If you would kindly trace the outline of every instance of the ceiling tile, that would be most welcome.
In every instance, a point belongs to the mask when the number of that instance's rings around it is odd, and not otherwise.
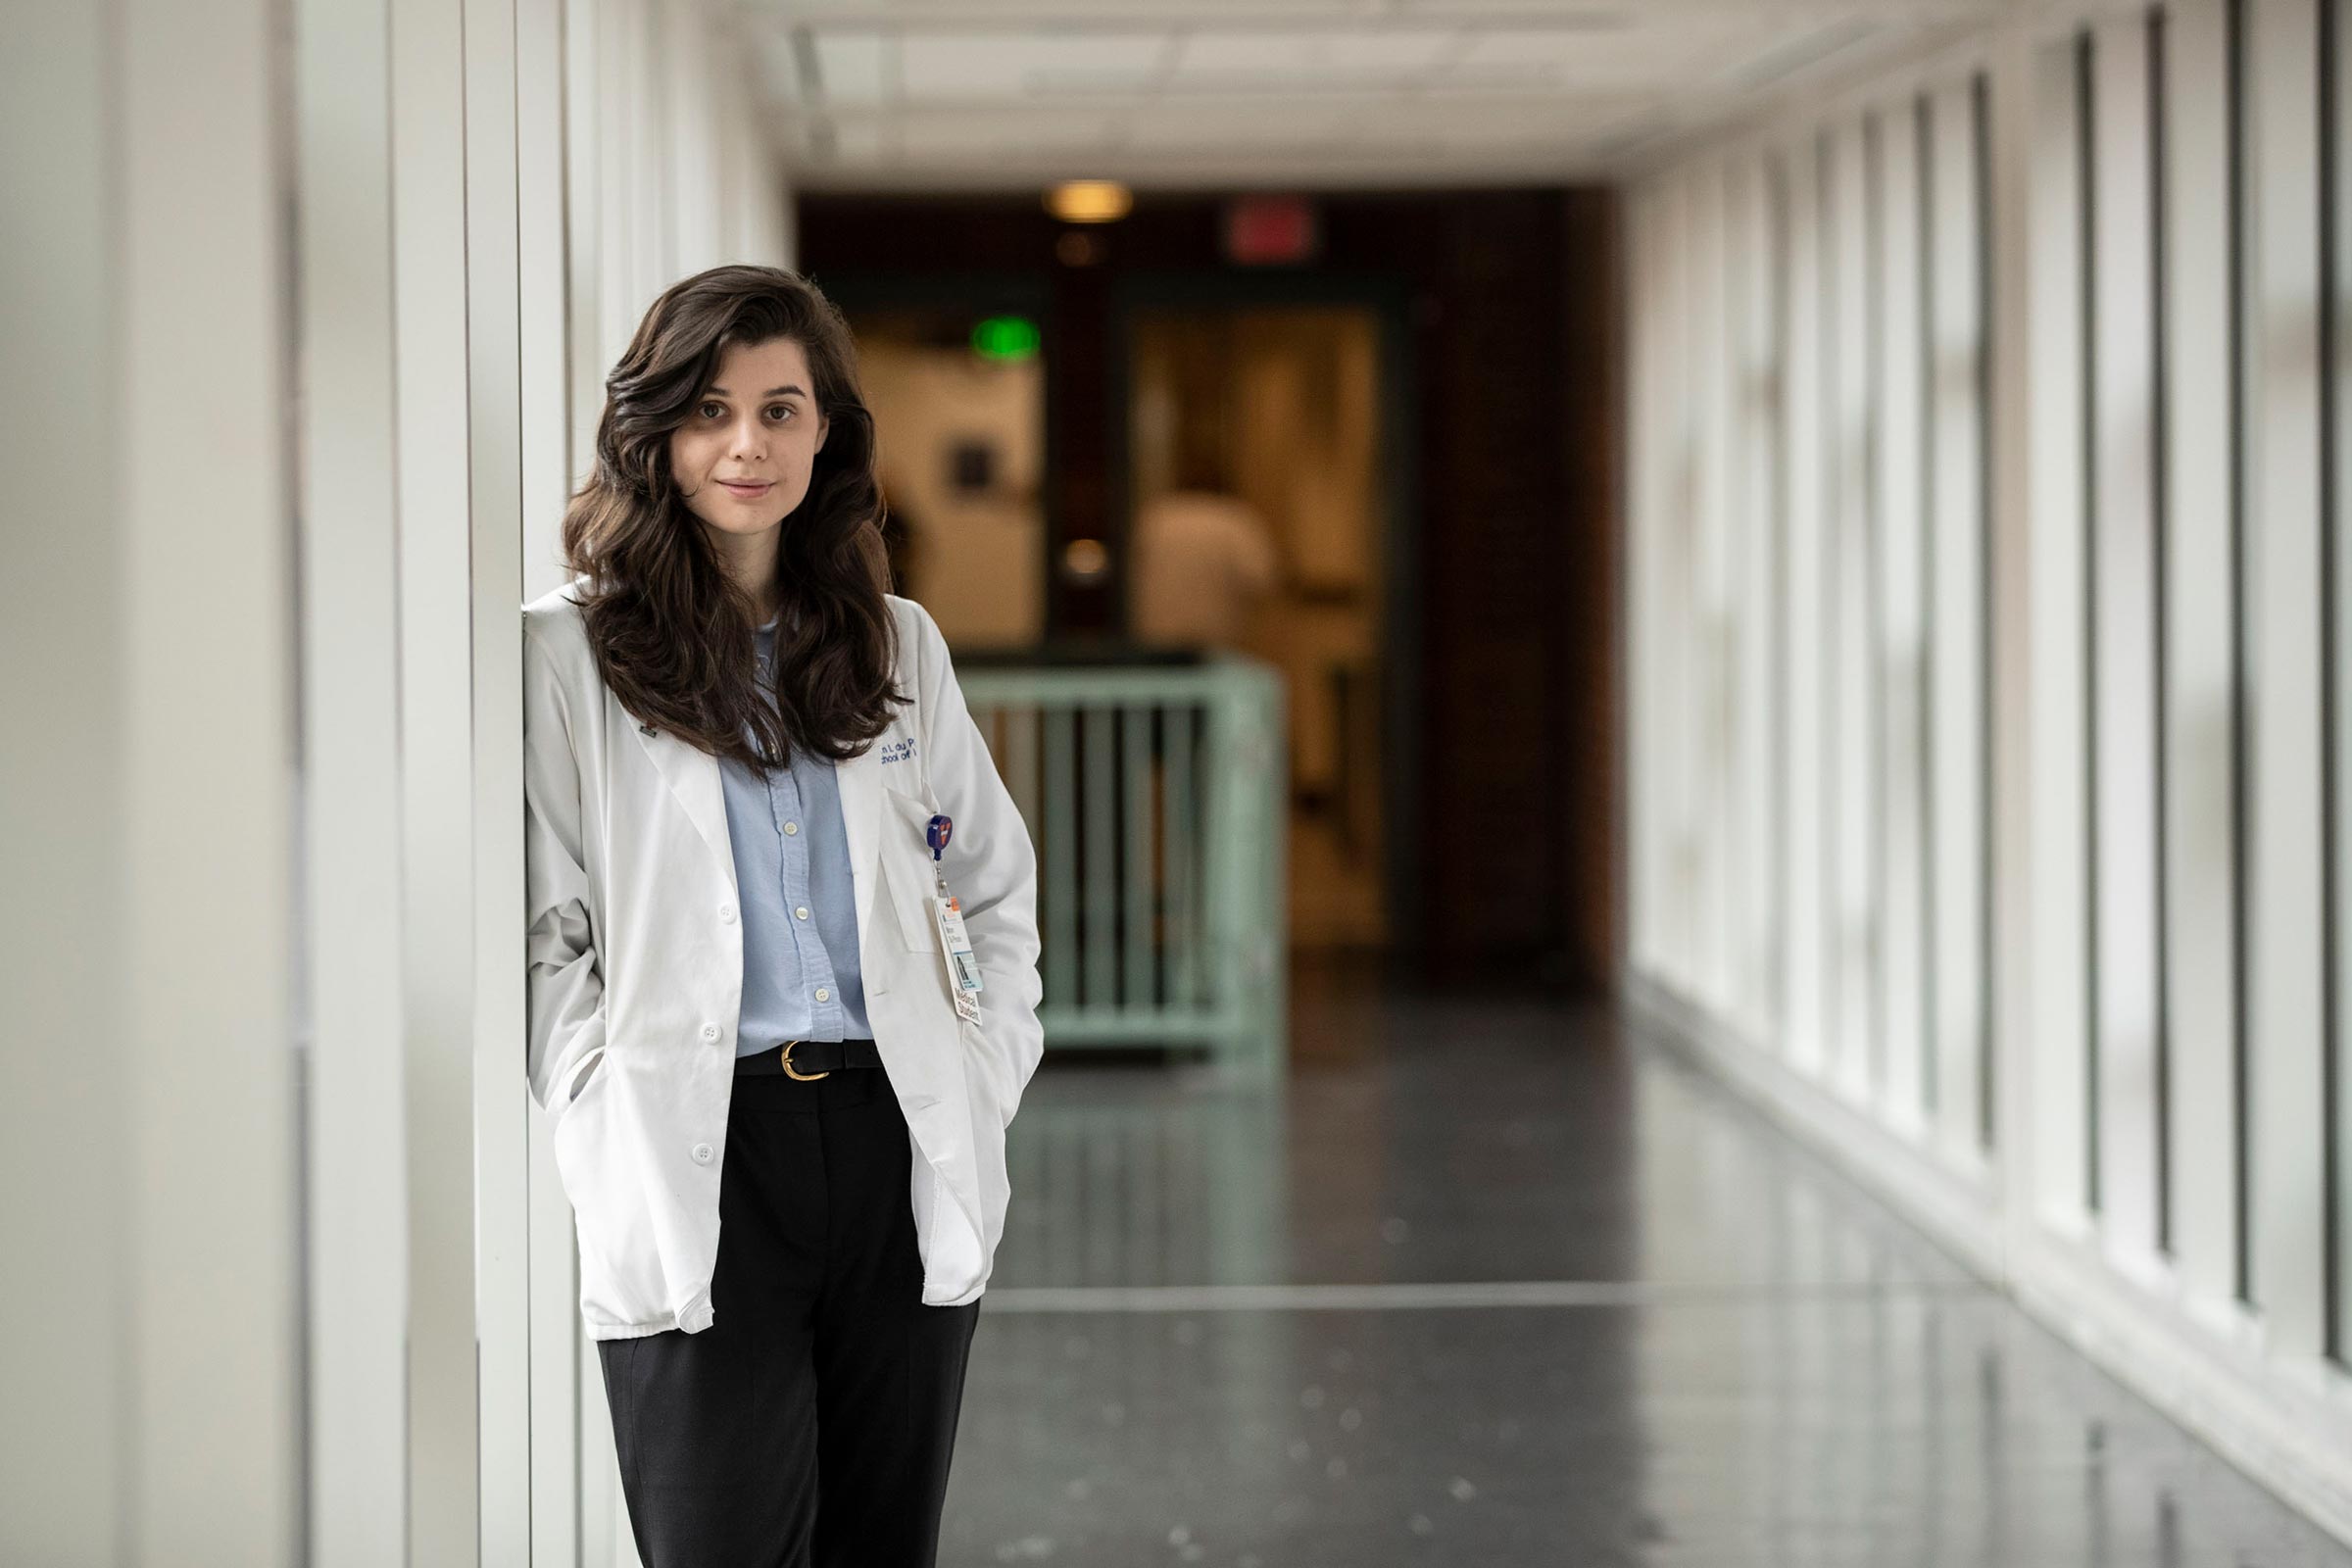
[[[1253,138],[1333,138],[1346,133],[1351,118],[1346,106],[1329,100],[1276,100],[1243,106],[1173,102],[1143,106],[1123,117],[1131,145],[1146,146],[1157,141],[1203,142],[1247,141]]]
[[[1685,18],[1674,24],[1602,33],[1555,29],[1480,28],[1472,34],[1454,68],[1467,73],[1499,66],[1541,67],[1564,89],[1589,85],[1668,87],[1690,82],[1694,73],[1710,73],[1766,46],[1785,31],[1749,21],[1719,18]]]
[[[1328,74],[1355,77],[1381,75],[1400,78],[1436,66],[1459,44],[1456,28],[1368,29],[1336,28],[1319,30],[1265,31],[1204,30],[1184,37],[1175,62],[1178,86],[1195,77],[1230,77],[1261,74],[1295,76]]]
[[[909,30],[902,44],[904,92],[911,98],[1024,97],[1063,90],[1132,90],[1146,82],[1157,70],[1168,46],[1166,34],[1144,31],[1080,33],[1028,31],[942,32]]]
[[[909,160],[938,159],[952,162],[1031,152],[1050,153],[1062,159],[1115,140],[1115,121],[1107,115],[1072,113],[1065,110],[1049,113],[931,113],[908,115],[899,122],[905,156]]]

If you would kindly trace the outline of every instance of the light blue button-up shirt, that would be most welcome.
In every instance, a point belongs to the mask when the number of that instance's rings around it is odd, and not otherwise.
[[[788,767],[769,771],[722,757],[721,776],[741,906],[744,964],[737,1054],[752,1054],[793,1039],[828,1041],[869,1037],[859,963],[853,876],[834,765],[831,760],[796,749]],[[772,671],[776,621],[772,618],[756,632],[760,662]]]

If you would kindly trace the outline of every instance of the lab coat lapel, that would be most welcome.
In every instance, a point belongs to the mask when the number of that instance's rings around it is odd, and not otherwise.
[[[878,862],[879,788],[878,760],[872,747],[857,756],[835,762],[835,776],[852,868],[857,926],[861,938],[870,927],[870,913]]]
[[[635,726],[638,740],[677,802],[723,867],[730,889],[735,889],[735,871],[718,759],[663,731],[649,732],[642,724]]]
[[[651,734],[636,725],[638,740],[680,807],[724,868],[730,888],[735,887],[735,872],[718,760],[662,730]],[[857,924],[861,936],[870,926],[872,898],[878,865],[880,798],[879,761],[870,747],[864,754],[837,762],[835,772],[852,869]]]

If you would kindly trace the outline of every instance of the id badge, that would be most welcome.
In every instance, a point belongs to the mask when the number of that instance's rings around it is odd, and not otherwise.
[[[951,894],[930,897],[950,988],[958,1015],[975,1025],[981,1021],[978,997],[983,988],[981,972],[967,935],[957,897]]]

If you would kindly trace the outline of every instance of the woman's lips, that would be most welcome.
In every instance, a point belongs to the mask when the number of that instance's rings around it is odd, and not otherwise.
[[[717,481],[727,490],[739,499],[754,500],[763,496],[773,485],[773,481],[753,484],[727,481]]]

